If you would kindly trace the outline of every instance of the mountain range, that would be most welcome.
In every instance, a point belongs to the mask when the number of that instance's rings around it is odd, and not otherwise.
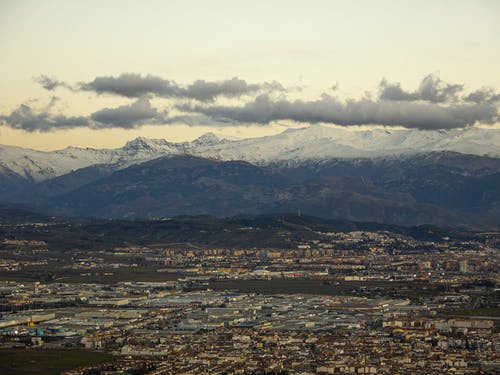
[[[289,129],[279,135],[239,140],[230,140],[208,133],[191,142],[173,143],[160,139],[138,138],[117,149],[96,149],[69,147],[59,151],[45,152],[10,146],[0,146],[0,201],[25,203],[45,212],[65,215],[111,218],[158,218],[185,214],[194,215],[207,214],[219,216],[295,212],[327,218],[380,222],[403,225],[435,224],[449,226],[500,227],[500,130],[473,128],[447,131],[389,130],[380,129],[355,131],[315,125],[307,128]]]

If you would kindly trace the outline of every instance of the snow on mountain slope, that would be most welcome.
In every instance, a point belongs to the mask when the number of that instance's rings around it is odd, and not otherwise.
[[[462,153],[500,157],[500,129],[481,129],[477,128],[431,131],[396,129],[375,129],[362,131],[316,125],[307,128],[289,129],[277,135],[239,140],[227,140],[212,133],[208,133],[190,142],[172,143],[162,139],[148,139],[140,137],[128,142],[124,147],[115,149],[99,149],[70,147],[52,152],[45,152],[11,146],[0,146],[0,164],[2,168],[29,180],[37,182],[65,174],[74,170],[97,164],[114,164],[118,169],[163,156],[185,154],[228,160],[245,160],[253,163],[264,164],[277,161],[298,161],[316,159],[374,157],[403,155],[435,151],[453,151]]]
[[[72,148],[51,152],[45,152],[17,147],[11,146],[0,146],[0,163],[11,171],[24,178],[35,181],[39,181],[51,178],[68,172],[72,170],[81,168],[91,164],[102,163],[106,159],[105,154],[105,150],[90,150],[83,152],[78,149]]]
[[[327,127],[319,125],[314,125],[306,128],[289,129],[280,134],[260,138],[248,139],[201,148],[195,150],[198,155],[219,158],[225,160],[239,159],[259,163],[264,163],[274,161],[343,158],[376,157],[437,151],[453,151],[463,153],[500,157],[500,129],[478,129],[474,128],[462,130],[436,131],[406,130],[392,130],[379,129],[360,131]]]
[[[126,143],[122,148],[112,149],[101,149],[70,147],[60,150],[49,152],[40,151],[12,146],[0,145],[0,165],[23,178],[37,182],[45,180],[65,174],[75,170],[97,164],[113,164],[119,169],[145,161],[164,156],[188,153],[198,147],[207,147],[225,142],[214,134],[208,133],[191,142],[172,143],[162,139],[150,139],[139,137]]]

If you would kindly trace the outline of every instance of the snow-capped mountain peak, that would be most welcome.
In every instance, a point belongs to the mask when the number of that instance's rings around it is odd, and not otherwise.
[[[150,139],[143,137],[139,137],[127,142],[122,149],[125,150],[156,150],[172,146],[172,143],[170,143],[164,139]]]
[[[202,135],[190,143],[191,145],[196,146],[208,146],[217,144],[222,142],[224,140],[215,134],[211,132],[209,132]]]
[[[309,160],[324,160],[334,158],[373,158],[387,156],[399,156],[436,151],[453,151],[462,153],[500,157],[500,129],[489,129],[473,128],[442,131],[427,131],[412,129],[388,129],[354,130],[318,125],[308,127],[289,129],[277,135],[237,140],[229,140],[213,133],[207,133],[190,142],[173,143],[162,139],[151,139],[139,137],[126,143],[123,147],[115,149],[100,149],[69,147],[61,150],[46,152],[11,146],[0,146],[0,165],[11,174],[34,181],[43,181],[85,167],[98,164],[113,164],[118,169],[134,164],[164,156],[183,154],[188,154],[225,160],[243,160],[258,164],[288,161],[299,162]]]

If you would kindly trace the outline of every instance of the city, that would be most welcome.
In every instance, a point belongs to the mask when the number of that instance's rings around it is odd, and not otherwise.
[[[322,240],[295,238],[291,248],[215,248],[181,245],[169,248],[160,245],[119,247],[92,251],[71,251],[71,257],[56,256],[61,250],[52,248],[44,241],[2,239],[0,344],[3,349],[82,350],[107,353],[112,356],[102,363],[66,370],[65,374],[90,374],[94,371],[128,371],[156,374],[185,373],[232,373],[236,374],[265,373],[311,374],[316,373],[390,374],[414,372],[430,374],[495,373],[499,367],[500,330],[498,275],[499,259],[498,254],[499,232],[483,232],[468,240],[445,237],[439,241],[421,240],[387,231],[320,232]],[[239,228],[246,233],[255,228]]]
[[[306,375],[339,374],[426,375],[500,375],[500,0],[450,0],[428,1],[374,0],[250,1],[218,0],[0,0],[0,349],[0,375]]]

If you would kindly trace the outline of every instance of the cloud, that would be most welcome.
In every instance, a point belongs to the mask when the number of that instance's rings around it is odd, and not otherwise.
[[[132,128],[148,123],[161,122],[161,115],[157,110],[151,106],[149,99],[143,97],[132,103],[114,108],[104,108],[92,114],[91,119],[95,122],[94,127],[99,128],[113,127]]]
[[[328,123],[346,126],[375,124],[389,126],[403,126],[408,128],[429,129],[447,129],[471,126],[478,122],[491,124],[498,120],[498,112],[494,106],[483,104],[452,104],[445,106],[434,103],[427,103],[407,101],[375,100],[370,99],[350,100],[342,102],[334,97],[324,94],[319,100],[309,101],[298,100],[292,101],[282,98],[274,101],[269,95],[264,94],[259,96],[254,100],[241,106],[212,106],[187,104],[179,105],[178,109],[188,112],[197,112],[218,119],[226,119],[243,123],[249,123],[268,124],[273,121],[282,120],[290,120],[307,123]]]
[[[492,124],[499,121],[498,110],[495,104],[500,101],[500,96],[491,89],[482,89],[463,96],[464,85],[447,83],[431,73],[423,78],[415,91],[405,91],[399,83],[390,83],[384,80],[380,83],[378,98],[372,100],[372,95],[367,95],[361,99],[350,99],[344,102],[331,95],[325,94],[319,99],[310,101],[298,100],[291,101],[286,98],[274,99],[269,94],[261,94],[251,101],[239,106],[204,105],[200,103],[178,104],[177,108],[186,112],[204,114],[220,121],[235,121],[239,123],[248,123],[267,124],[274,121],[285,120],[308,123],[322,122],[346,126],[365,125],[403,126],[408,128],[429,129],[448,129],[472,126],[477,123]]]
[[[79,116],[75,117],[69,117],[59,114],[53,114],[50,111],[57,98],[53,97],[50,103],[47,107],[38,110],[27,104],[22,104],[8,115],[0,115],[0,123],[8,126],[14,129],[19,129],[31,132],[38,131],[43,132],[80,127],[85,127],[89,125],[89,122],[87,118]]]
[[[98,94],[108,93],[131,98],[137,98],[149,94],[161,96],[174,96],[178,88],[177,84],[173,81],[165,80],[159,77],[151,75],[143,76],[133,73],[124,73],[117,77],[105,76],[97,77],[91,82],[80,84],[80,89],[86,91],[92,91]]]
[[[379,86],[379,96],[381,100],[404,101],[427,101],[433,103],[437,103],[452,102],[457,100],[457,94],[464,89],[464,85],[460,84],[448,84],[435,75],[429,74],[422,79],[416,91],[409,92],[402,89],[400,83],[390,83],[383,79]]]
[[[108,93],[135,99],[132,103],[113,108],[104,108],[87,117],[68,117],[52,114],[50,108],[55,100],[45,109],[35,110],[28,104],[23,105],[8,115],[0,115],[0,121],[10,127],[32,131],[45,131],[84,126],[91,128],[136,128],[145,124],[165,125],[182,123],[196,125],[216,126],[258,124],[266,125],[274,121],[287,120],[305,123],[327,123],[345,126],[364,125],[402,126],[407,128],[430,129],[443,129],[462,128],[479,124],[493,124],[499,121],[498,110],[500,95],[490,88],[484,88],[464,94],[464,85],[447,83],[432,74],[425,76],[414,91],[405,91],[399,83],[390,83],[384,79],[380,84],[377,96],[369,93],[360,99],[339,100],[335,95],[323,94],[318,100],[291,100],[286,97],[286,90],[279,82],[250,83],[238,78],[216,81],[197,80],[187,85],[180,85],[173,81],[150,75],[144,76],[133,73],[125,73],[115,77],[109,76],[96,77],[93,81],[73,87],[56,79],[42,75],[35,80],[48,90],[53,90],[58,87],[66,87],[72,90],[92,91],[98,94]],[[168,117],[166,111],[159,111],[150,104],[151,97],[173,98],[173,107],[181,112],[173,117]],[[241,105],[222,105],[214,100],[219,97],[235,98],[252,94],[251,99]],[[276,98],[278,91],[283,96]]]
[[[138,127],[145,124],[165,124],[173,122],[181,122],[183,117],[169,119],[164,112],[161,112],[151,106],[150,101],[146,98],[140,98],[133,103],[113,108],[104,108],[94,113],[89,117],[82,116],[74,117],[69,117],[59,114],[55,114],[51,112],[52,108],[57,100],[54,96],[48,105],[42,108],[36,109],[28,104],[22,104],[8,115],[0,115],[0,124],[8,126],[14,129],[19,129],[31,132],[39,131],[45,132],[83,127],[95,129],[110,128],[124,128],[126,129]]]
[[[41,75],[39,76],[34,78],[34,81],[38,83],[45,89],[49,91],[52,91],[59,87],[63,87],[72,90],[74,89],[69,85],[63,81],[60,81],[53,77],[52,77],[45,75]]]
[[[86,91],[92,91],[98,94],[106,93],[123,96],[131,98],[137,98],[146,95],[152,95],[165,98],[188,99],[193,99],[208,102],[213,101],[218,97],[225,97],[232,98],[255,93],[261,91],[283,91],[284,87],[279,83],[274,81],[270,83],[265,82],[260,84],[250,84],[243,80],[235,77],[230,79],[219,81],[212,81],[198,80],[186,86],[179,85],[174,81],[151,75],[143,76],[133,73],[124,73],[117,77],[108,76],[96,77],[93,81],[79,84],[80,89]]]
[[[187,98],[195,99],[201,101],[213,101],[216,97],[221,96],[232,98],[254,93],[258,92],[262,90],[267,91],[284,91],[285,89],[281,84],[275,81],[268,83],[267,82],[260,84],[249,84],[244,80],[234,77],[234,78],[222,81],[210,82],[203,80],[198,80],[188,86],[186,89],[182,90],[182,94]]]
[[[485,103],[490,104],[494,104],[500,102],[500,94],[497,94],[493,89],[489,88],[485,88],[474,91],[463,98],[465,101],[472,102],[478,104]]]

